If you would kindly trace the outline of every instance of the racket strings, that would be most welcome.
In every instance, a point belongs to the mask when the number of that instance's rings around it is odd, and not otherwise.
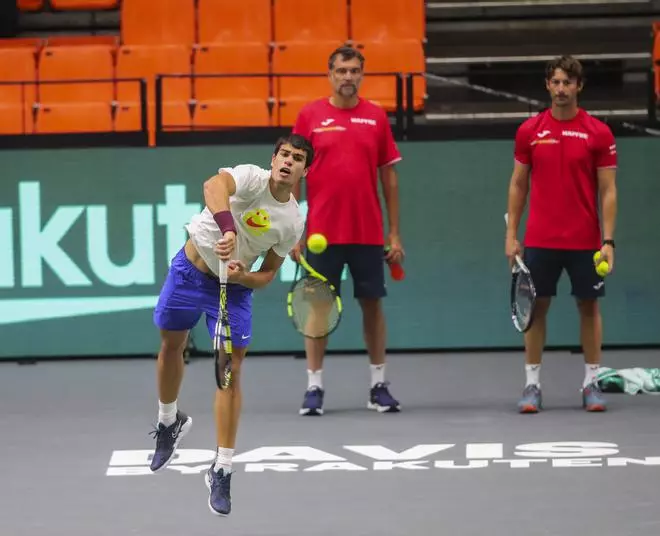
[[[328,283],[313,277],[307,277],[297,282],[293,288],[291,304],[293,321],[297,329],[305,336],[315,338],[326,336],[334,330],[340,319],[340,310],[336,295]]]
[[[531,320],[533,311],[535,291],[530,276],[523,271],[517,273],[514,289],[515,296],[514,307],[515,320],[520,328],[524,328],[529,325]]]

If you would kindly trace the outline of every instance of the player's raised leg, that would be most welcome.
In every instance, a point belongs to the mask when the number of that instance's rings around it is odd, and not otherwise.
[[[181,440],[188,432],[192,425],[192,419],[178,408],[178,397],[184,373],[183,352],[186,344],[189,331],[199,320],[201,313],[198,305],[203,289],[193,282],[206,277],[193,266],[182,248],[172,261],[167,277],[164,283],[153,315],[154,323],[160,328],[161,342],[157,363],[158,405],[158,423],[153,433],[156,440],[156,446],[150,467],[154,473],[166,468],[173,457]]]
[[[192,419],[177,408],[177,400],[184,373],[183,353],[187,341],[188,331],[173,331],[161,330],[161,345],[158,356],[157,365],[157,379],[159,399],[158,424],[153,433],[156,440],[156,448],[149,468],[154,472],[164,469],[172,459],[181,440],[188,432],[192,425]]]

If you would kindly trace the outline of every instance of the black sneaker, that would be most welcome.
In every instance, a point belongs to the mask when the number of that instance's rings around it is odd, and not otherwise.
[[[150,469],[154,473],[166,468],[174,456],[176,450],[181,440],[189,431],[192,425],[192,419],[183,412],[178,411],[176,417],[176,421],[171,425],[167,427],[161,423],[151,433],[156,440],[156,448],[151,461]]]
[[[209,492],[208,505],[212,513],[221,516],[228,516],[231,511],[231,496],[230,492],[231,478],[232,472],[226,473],[222,468],[215,472],[213,463],[206,473],[205,478],[205,482]]]

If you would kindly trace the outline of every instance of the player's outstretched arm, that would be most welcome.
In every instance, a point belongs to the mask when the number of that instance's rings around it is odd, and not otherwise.
[[[234,282],[249,288],[256,289],[262,288],[268,285],[275,277],[284,260],[271,249],[267,253],[259,270],[255,272],[248,272],[244,271],[235,278],[232,275],[230,270],[230,280]]]

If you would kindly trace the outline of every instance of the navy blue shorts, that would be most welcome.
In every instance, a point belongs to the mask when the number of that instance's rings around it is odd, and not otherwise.
[[[591,300],[605,296],[605,285],[604,278],[596,274],[593,257],[596,250],[564,250],[528,247],[524,249],[523,260],[530,270],[538,297],[549,297],[556,296],[558,282],[563,271],[567,272],[571,282],[572,289],[571,293],[578,299]]]
[[[322,254],[313,254],[307,250],[306,257],[309,264],[318,272],[326,277],[340,293],[341,277],[345,265],[347,265],[353,281],[355,298],[378,299],[386,296],[385,279],[384,254],[383,246],[351,244],[343,245],[329,245]]]
[[[166,279],[162,287],[153,316],[154,323],[159,329],[176,331],[192,329],[198,322],[203,314],[206,313],[206,322],[209,335],[213,338],[218,315],[219,303],[219,282],[214,277],[200,271],[188,260],[182,248],[173,259]],[[230,283],[227,287],[227,308],[232,338],[232,344],[236,347],[245,347],[249,345],[251,338],[252,308],[252,289]]]

